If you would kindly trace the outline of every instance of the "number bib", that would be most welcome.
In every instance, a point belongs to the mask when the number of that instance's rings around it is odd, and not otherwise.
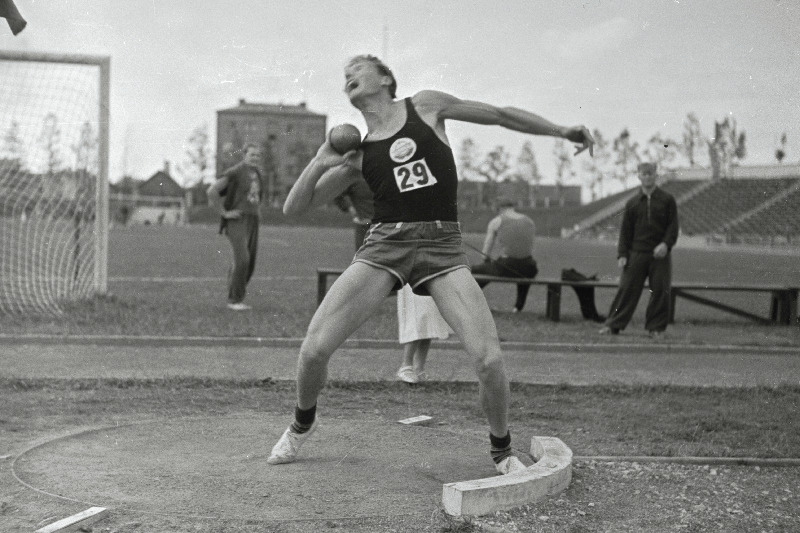
[[[400,192],[407,192],[434,185],[438,182],[431,172],[424,158],[394,167],[394,175],[398,188]]]

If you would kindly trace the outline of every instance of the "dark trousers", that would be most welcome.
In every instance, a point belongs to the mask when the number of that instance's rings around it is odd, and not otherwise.
[[[606,324],[609,328],[621,330],[627,326],[638,304],[644,286],[645,280],[649,280],[650,296],[645,315],[645,328],[649,331],[665,331],[669,319],[671,280],[671,254],[662,259],[654,258],[652,252],[631,252],[626,266],[623,270],[618,291],[611,305],[608,318]]]
[[[522,258],[517,258],[501,257],[495,260],[485,262],[471,267],[472,274],[481,274],[514,278],[534,278],[538,272],[537,262],[530,256]],[[515,308],[521,311],[525,304],[530,285],[526,284],[517,284],[517,295],[515,304]],[[478,283],[482,289],[490,282],[482,281]]]
[[[228,303],[239,303],[245,298],[247,285],[255,269],[258,240],[259,218],[254,215],[243,215],[238,219],[230,219],[226,221],[225,231],[233,249],[233,262],[228,275]]]

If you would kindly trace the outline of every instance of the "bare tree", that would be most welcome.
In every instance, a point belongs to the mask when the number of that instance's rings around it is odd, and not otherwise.
[[[45,116],[40,140],[45,151],[47,159],[46,162],[46,172],[49,177],[53,177],[62,166],[60,150],[61,136],[61,132],[56,115],[51,112]]]
[[[694,167],[697,163],[697,155],[701,152],[705,142],[703,137],[699,120],[695,114],[690,111],[684,121],[683,128],[683,144],[681,147],[683,153],[687,158],[691,167]]]
[[[616,153],[615,166],[615,177],[622,183],[623,188],[627,189],[627,182],[631,175],[635,174],[637,166],[641,159],[638,153],[639,147],[638,143],[633,141],[627,128],[622,130],[618,137],[613,140],[613,149]]]
[[[730,167],[734,164],[736,159],[741,160],[746,157],[746,136],[744,131],[737,133],[736,121],[731,117],[726,117],[722,122],[715,122],[715,136],[708,141],[709,155],[711,161],[713,176],[714,179],[726,178],[730,175]]]
[[[645,149],[644,158],[649,161],[657,164],[659,168],[667,166],[675,160],[678,154],[677,143],[667,137],[663,137],[660,133],[655,133],[649,140]]]
[[[477,150],[477,146],[471,138],[467,137],[462,141],[458,156],[458,160],[460,169],[459,176],[462,179],[467,179],[470,174],[476,171],[478,157]]]
[[[781,136],[780,141],[780,145],[775,152],[775,156],[779,164],[781,164],[786,155],[787,135],[785,131]]]
[[[566,184],[571,178],[575,176],[575,172],[572,166],[573,162],[571,154],[564,140],[559,138],[555,141],[554,145],[553,154],[556,159],[556,185],[558,196],[559,205],[564,205],[563,190]]]
[[[25,151],[20,138],[19,123],[14,119],[3,137],[3,148],[2,157],[0,157],[0,173],[7,173],[11,174],[19,172],[22,168],[22,163],[25,158]]]
[[[213,157],[213,153],[210,147],[208,129],[207,124],[203,124],[194,129],[188,139],[185,152],[186,158],[185,163],[179,167],[179,171],[183,177],[183,187],[187,189],[196,184],[206,181],[209,169],[212,165],[211,161]]]
[[[485,177],[490,182],[494,183],[498,181],[501,176],[507,172],[510,167],[509,160],[510,157],[503,146],[498,145],[486,155],[485,159],[481,162],[476,170],[481,175]]]
[[[528,140],[522,146],[519,154],[517,158],[517,164],[516,168],[519,178],[532,185],[536,186],[541,182],[542,177],[539,171],[532,145]]]
[[[22,161],[25,156],[25,150],[22,145],[22,139],[20,139],[19,124],[20,123],[13,119],[3,139],[3,149],[5,158],[15,162],[18,167],[22,167]]]
[[[75,156],[76,169],[86,172],[96,169],[97,161],[97,153],[98,139],[90,122],[86,121],[81,128],[78,142],[72,146],[72,150]]]
[[[99,142],[91,123],[86,120],[82,125],[77,143],[71,147],[75,157],[75,169],[71,176],[70,180],[71,184],[63,183],[63,192],[67,195],[74,195],[75,198],[87,195],[92,194],[94,181],[92,177],[98,170],[98,156],[97,149]]]
[[[596,129],[591,133],[595,140],[594,151],[594,156],[583,160],[584,169],[587,171],[587,180],[592,200],[593,201],[603,196],[603,183],[605,179],[609,174],[608,166],[611,156],[609,149],[609,143],[597,128]]]

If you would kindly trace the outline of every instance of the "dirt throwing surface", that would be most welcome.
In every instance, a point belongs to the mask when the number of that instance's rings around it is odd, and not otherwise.
[[[286,417],[248,415],[168,419],[88,430],[41,443],[16,458],[13,472],[22,482],[42,492],[89,505],[155,514],[226,520],[277,521],[304,518],[350,518],[417,514],[428,515],[437,509],[441,500],[442,484],[496,475],[484,442],[433,428],[370,422],[370,439],[363,438],[357,419],[321,419],[320,428],[305,445],[296,464],[270,466],[266,462],[271,447],[285,427]]]

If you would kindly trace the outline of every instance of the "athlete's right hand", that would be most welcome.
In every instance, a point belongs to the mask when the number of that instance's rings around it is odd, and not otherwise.
[[[625,268],[625,267],[627,264],[627,258],[625,257],[619,257],[618,260],[618,264],[619,268]]]
[[[339,166],[347,162],[347,160],[355,154],[358,150],[353,150],[342,155],[334,150],[330,142],[329,133],[325,141],[319,148],[315,157],[318,163],[328,168]]]

